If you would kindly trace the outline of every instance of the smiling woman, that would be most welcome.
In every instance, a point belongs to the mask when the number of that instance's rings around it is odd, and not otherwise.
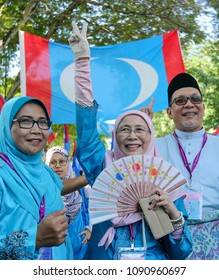
[[[16,118],[12,120],[12,125],[11,130],[14,141],[17,146],[20,150],[26,154],[31,155],[41,152],[46,145],[50,128],[51,122],[45,107],[39,106],[39,103],[30,101],[23,105],[23,106],[14,117]]]
[[[74,258],[70,238],[67,234],[68,224],[66,220],[64,204],[60,193],[64,190],[68,193],[72,191],[76,185],[82,187],[88,183],[81,175],[81,181],[77,182],[73,181],[75,178],[68,180],[68,186],[64,186],[59,177],[46,165],[42,161],[42,151],[46,145],[51,123],[48,113],[45,106],[40,100],[29,97],[20,97],[11,99],[4,104],[0,117],[0,195],[0,219],[1,223],[0,240],[0,260],[52,259],[57,260],[61,259],[65,260]]]
[[[86,37],[86,27],[85,23],[81,32],[73,21],[73,34],[70,38],[70,44],[75,56],[75,91],[76,113],[77,145],[77,149],[76,154],[85,173],[91,185],[95,187],[94,183],[103,169],[112,164],[117,160],[128,156],[143,155],[159,156],[155,143],[153,124],[150,117],[146,114],[137,110],[131,110],[118,116],[115,123],[115,131],[113,139],[114,146],[114,150],[106,150],[104,145],[101,140],[97,131],[97,121],[98,103],[93,99],[90,75],[89,46]],[[157,208],[161,207],[169,217],[173,221],[179,222],[177,229],[172,233],[163,237],[161,242],[155,239],[149,227],[145,222],[141,211],[113,219],[110,221],[105,221],[94,225],[86,256],[86,259],[120,259],[120,250],[129,252],[132,248],[134,253],[141,251],[141,259],[183,259],[192,251],[192,240],[183,216],[187,217],[187,213],[185,212],[183,199],[180,197],[173,202],[166,191],[156,188],[147,193],[147,197],[152,197],[151,211],[155,211]],[[129,259],[137,259],[139,254],[130,253]],[[101,186],[105,183],[102,180],[98,191],[107,194]],[[160,194],[159,200],[153,200],[153,199],[155,192]],[[113,186],[107,185],[108,188],[116,189]],[[145,240],[147,240],[147,251],[145,245]],[[128,207],[126,198],[124,204]]]

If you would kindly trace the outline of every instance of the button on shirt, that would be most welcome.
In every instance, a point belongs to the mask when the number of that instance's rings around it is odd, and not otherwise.
[[[214,136],[208,134],[207,142],[203,148],[197,165],[192,173],[192,187],[186,186],[185,188],[190,190],[199,191],[201,186],[203,189],[203,211],[207,211],[219,209],[219,137]],[[186,178],[189,183],[190,177],[189,173],[186,169],[180,154],[177,142],[173,135],[170,134],[166,136],[156,139],[158,150],[162,157],[167,161],[173,164]],[[192,165],[195,157],[199,152],[201,148],[203,140],[204,129],[196,132],[190,133],[183,132],[178,130],[175,130],[176,133],[187,158],[190,167],[190,169]]]

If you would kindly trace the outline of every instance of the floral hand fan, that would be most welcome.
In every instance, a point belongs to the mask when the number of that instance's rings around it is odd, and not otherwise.
[[[140,199],[145,197],[152,190],[157,187],[169,193],[170,197],[173,201],[182,196],[182,187],[186,182],[185,177],[171,164],[158,157],[147,155],[135,155],[121,158],[105,168],[99,175],[95,181],[90,194],[89,201],[89,205],[90,223],[95,224],[117,217],[121,217],[135,212],[139,212],[139,203]]]

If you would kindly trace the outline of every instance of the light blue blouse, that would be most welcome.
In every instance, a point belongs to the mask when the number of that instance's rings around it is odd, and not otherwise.
[[[11,133],[12,120],[23,105],[34,99],[30,97],[18,97],[10,100],[5,103],[0,116],[0,151],[8,157],[16,171],[16,173],[4,160],[0,159],[0,260],[11,259],[16,260],[37,259],[40,257],[39,250],[36,250],[36,236],[38,223],[40,222],[40,216],[39,211],[41,202],[43,197],[45,198],[45,216],[53,212],[63,209],[64,205],[61,196],[62,182],[58,176],[53,172],[51,168],[46,165],[42,162],[42,151],[34,155],[27,155],[18,149],[13,140]],[[73,255],[71,241],[67,235],[66,242],[59,246],[52,247],[52,258],[56,260],[63,259],[73,259]]]
[[[96,116],[98,108],[98,104],[94,100],[94,106],[84,108],[77,104],[76,103],[77,117],[76,121],[77,123],[77,156],[89,182],[92,186],[97,177],[104,168],[105,147],[100,138],[96,126]],[[185,224],[183,236],[179,241],[175,240],[169,235],[163,238],[161,243],[153,238],[150,229],[146,225],[146,231],[147,247],[148,247],[146,259],[184,259],[192,251],[192,239],[187,227]],[[105,250],[104,246],[98,248],[98,243],[106,231],[111,225],[110,220],[93,226],[91,238],[88,244],[88,249],[86,255],[87,259],[91,259],[95,260],[100,259],[104,260],[107,259],[118,259],[118,249],[125,244],[126,246],[130,246],[129,241],[128,226],[124,227],[116,228],[116,234],[114,240],[110,245],[106,251]],[[136,237],[136,246],[142,246],[141,222],[137,222],[134,226],[137,234]],[[185,219],[187,216],[183,201],[180,199],[176,201],[178,209],[184,213]]]

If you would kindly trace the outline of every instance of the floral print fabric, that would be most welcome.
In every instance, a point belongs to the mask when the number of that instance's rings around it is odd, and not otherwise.
[[[196,221],[191,221],[187,220],[189,228],[193,238],[193,249],[192,253],[188,256],[187,260],[214,260],[219,259],[219,210],[214,210],[216,211],[210,211],[204,214],[203,220],[198,222]]]

